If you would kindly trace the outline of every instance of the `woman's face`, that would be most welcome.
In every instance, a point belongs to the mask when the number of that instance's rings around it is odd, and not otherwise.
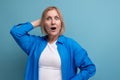
[[[59,16],[56,10],[54,9],[49,11],[48,11],[45,17],[45,30],[49,36],[59,36],[61,28],[61,21]]]

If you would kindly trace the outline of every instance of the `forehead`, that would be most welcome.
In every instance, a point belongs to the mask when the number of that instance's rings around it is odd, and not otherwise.
[[[58,12],[54,9],[50,10],[46,13],[46,16],[59,16]]]

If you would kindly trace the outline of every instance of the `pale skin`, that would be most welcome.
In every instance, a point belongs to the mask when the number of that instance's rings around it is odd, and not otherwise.
[[[54,9],[49,11],[48,11],[45,17],[44,26],[45,24],[45,29],[47,33],[48,37],[48,42],[51,44],[57,40],[60,34],[61,27],[61,23],[60,18],[56,10]],[[35,28],[39,26],[40,26],[40,24],[41,20],[39,19],[37,20],[31,22],[31,23],[34,27]]]

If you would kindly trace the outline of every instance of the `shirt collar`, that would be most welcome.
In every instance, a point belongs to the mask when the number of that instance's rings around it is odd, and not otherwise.
[[[61,34],[58,38],[57,42],[63,44],[64,42],[64,36],[62,35]]]
[[[62,35],[61,34],[58,38],[57,43],[59,43],[63,44],[64,42],[63,38],[64,40],[64,36]],[[45,35],[44,37],[43,35],[44,40],[48,41],[47,40],[47,36],[49,35]]]

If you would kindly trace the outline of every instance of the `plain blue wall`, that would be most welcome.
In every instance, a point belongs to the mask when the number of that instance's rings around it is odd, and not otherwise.
[[[120,28],[120,0],[0,0],[0,37],[1,35],[0,42],[0,80],[23,80],[24,76],[25,68],[27,60],[27,56],[19,47],[16,43],[11,36],[9,32],[13,25],[16,24],[23,22],[36,20],[40,17],[42,12],[46,7],[51,5],[58,6],[62,13],[64,18],[66,29],[65,35],[71,37],[76,40],[87,50],[90,57],[96,65],[97,69],[96,75],[89,80],[120,80]],[[31,31],[31,34],[40,35],[41,35],[40,29],[38,28]]]

